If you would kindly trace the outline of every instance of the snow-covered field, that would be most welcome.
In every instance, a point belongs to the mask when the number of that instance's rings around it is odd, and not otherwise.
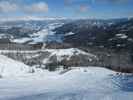
[[[46,70],[38,70],[34,73],[24,73],[28,71],[26,70],[17,76],[17,74],[13,78],[10,74],[0,79],[0,100],[132,100],[133,98],[133,76],[131,75],[124,75],[118,74],[115,72],[111,71],[107,69],[96,67],[88,67],[86,68],[73,68],[67,72],[62,74],[61,75],[61,71],[50,72]],[[11,68],[6,73],[10,72],[19,73],[22,66],[24,66],[27,70],[27,66],[19,62],[10,59],[6,57],[1,55],[0,58],[0,67],[5,66],[6,69]]]

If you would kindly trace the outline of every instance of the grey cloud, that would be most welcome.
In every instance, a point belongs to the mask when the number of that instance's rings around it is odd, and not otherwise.
[[[4,13],[15,12],[17,11],[19,7],[17,7],[19,6],[13,3],[10,3],[6,1],[1,1],[0,4],[0,12]]]

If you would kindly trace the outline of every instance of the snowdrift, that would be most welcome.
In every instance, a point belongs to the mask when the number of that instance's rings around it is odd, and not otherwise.
[[[29,70],[29,66],[26,65],[22,63],[11,59],[5,56],[1,55],[0,56],[0,75],[4,77],[5,76],[11,76],[9,77],[13,76],[17,76],[22,75],[28,72]]]

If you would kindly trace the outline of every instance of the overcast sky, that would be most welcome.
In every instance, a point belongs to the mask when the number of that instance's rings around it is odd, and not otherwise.
[[[31,16],[35,16],[40,17],[44,16],[51,17],[59,17],[76,18],[105,18],[103,19],[112,18],[117,18],[128,17],[132,17],[133,15],[133,0],[0,0],[0,17],[6,18],[10,17],[14,17]]]

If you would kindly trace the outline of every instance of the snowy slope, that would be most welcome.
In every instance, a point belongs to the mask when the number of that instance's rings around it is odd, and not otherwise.
[[[33,50],[26,51],[24,50],[25,51],[11,50],[0,50],[0,53],[8,55],[8,54],[12,54],[14,55],[9,55],[9,57],[22,62],[31,66],[36,66],[36,65],[40,66],[40,64],[41,64],[43,68],[50,64],[54,64],[53,68],[57,63],[58,65],[56,66],[61,66],[59,67],[66,65],[70,67],[71,66],[85,66],[90,65],[96,61],[98,61],[99,60],[97,56],[91,53],[87,52],[84,51],[77,48],[69,48],[67,49],[49,49]],[[35,62],[32,65],[31,64],[31,62]],[[26,60],[23,60],[24,59]]]
[[[5,56],[1,55],[0,56],[0,75],[2,75],[2,77],[6,77],[6,76],[10,77],[15,76],[19,76],[24,74],[28,72],[29,70],[29,66],[26,65],[22,63],[11,59]]]
[[[17,61],[15,61],[9,58],[2,55],[0,55],[0,75],[4,76],[0,80],[0,100],[132,100],[133,96],[133,75],[125,74],[118,74],[115,72],[104,68],[94,67],[90,67],[90,66],[86,68],[81,67],[73,68],[70,70],[66,71],[66,73],[61,74],[61,72],[60,71],[50,72],[46,70],[42,70],[38,69],[35,73],[26,73],[29,72],[29,67]],[[62,50],[60,49],[56,51],[57,50],[45,50],[51,52],[51,54],[55,54],[62,58],[63,55],[67,55],[71,56],[76,49],[77,51],[75,54],[83,53],[81,54],[87,54],[84,52],[77,49],[72,48],[70,49]],[[92,55],[90,54],[86,53],[89,55]]]
[[[132,84],[133,80],[132,76],[128,75],[118,75],[114,72],[103,68],[93,67],[90,67],[86,68],[79,68],[71,70],[68,72],[62,75],[58,74],[58,72],[51,72],[45,71],[42,73],[35,74],[37,73],[26,75],[25,77],[21,77],[12,79],[6,78],[8,79],[1,79],[0,82],[0,100],[132,100],[133,96],[133,86]]]
[[[67,49],[47,49],[46,51],[50,52],[51,53],[49,57],[56,55],[54,56],[56,56],[58,61],[60,61],[64,59],[64,58],[68,60],[71,60],[69,59],[73,56],[84,55],[88,56],[88,58],[90,61],[94,59],[92,58],[96,58],[96,56],[92,54],[88,53],[76,48],[71,48]]]

